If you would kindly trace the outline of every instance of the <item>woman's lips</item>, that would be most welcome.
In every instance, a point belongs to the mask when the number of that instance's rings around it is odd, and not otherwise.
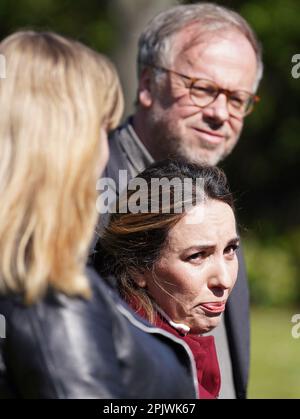
[[[212,302],[204,303],[200,304],[200,306],[203,310],[208,312],[211,313],[220,313],[224,312],[226,304],[227,303],[223,301],[221,302]]]

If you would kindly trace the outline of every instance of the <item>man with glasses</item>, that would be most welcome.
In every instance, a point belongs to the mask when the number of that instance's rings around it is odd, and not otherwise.
[[[118,180],[118,170],[127,169],[130,177],[134,177],[154,161],[170,157],[183,157],[193,161],[214,166],[231,152],[238,141],[243,125],[244,117],[250,113],[258,99],[256,92],[263,70],[260,47],[254,33],[246,21],[238,14],[226,8],[209,3],[176,6],[156,16],[147,26],[139,38],[138,63],[138,75],[139,81],[135,114],[125,124],[113,133],[110,139],[110,159],[105,176]],[[232,294],[221,326],[214,331],[222,377],[221,398],[244,398],[246,394],[249,360],[249,307],[247,282],[242,254],[239,253],[239,274],[236,287]]]

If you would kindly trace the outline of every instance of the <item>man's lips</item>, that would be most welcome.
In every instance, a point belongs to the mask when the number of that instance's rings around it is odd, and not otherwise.
[[[219,144],[223,142],[226,137],[225,135],[212,131],[202,129],[195,127],[192,128],[200,134],[202,139],[210,143],[215,144]]]
[[[212,302],[202,303],[198,305],[204,310],[210,313],[220,313],[224,312],[226,304],[226,301],[223,301],[219,302]]]

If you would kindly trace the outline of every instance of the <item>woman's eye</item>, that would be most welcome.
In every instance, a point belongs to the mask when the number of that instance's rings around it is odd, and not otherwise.
[[[190,261],[194,261],[203,259],[205,256],[205,252],[198,252],[193,254],[189,256],[188,256],[187,260]]]
[[[234,255],[239,247],[239,245],[237,244],[233,244],[235,245],[231,245],[226,248],[224,252],[225,254],[230,255]]]

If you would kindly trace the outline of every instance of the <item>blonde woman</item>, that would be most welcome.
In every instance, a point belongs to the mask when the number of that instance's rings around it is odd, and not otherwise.
[[[0,397],[65,398],[179,398],[195,396],[195,379],[191,355],[187,347],[165,333],[139,321],[119,300],[115,293],[92,270],[85,267],[88,250],[96,220],[96,181],[107,161],[108,151],[106,131],[117,126],[122,111],[123,101],[119,83],[114,67],[107,59],[79,43],[52,33],[17,32],[0,43],[0,52],[6,59],[6,79],[1,80],[0,99],[0,313],[5,322],[6,337],[0,339]]]

